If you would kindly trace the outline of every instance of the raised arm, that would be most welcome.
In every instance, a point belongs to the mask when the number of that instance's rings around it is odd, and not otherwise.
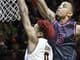
[[[54,20],[55,16],[55,13],[51,10],[50,10],[45,2],[45,0],[38,0],[36,4],[37,4],[38,9],[41,15],[45,18],[49,19],[50,21]]]
[[[29,18],[27,4],[26,6],[25,0],[17,0],[19,5],[21,15],[24,27],[26,32],[28,36],[29,41],[36,43],[37,42],[37,38],[36,33],[30,22],[30,19]]]

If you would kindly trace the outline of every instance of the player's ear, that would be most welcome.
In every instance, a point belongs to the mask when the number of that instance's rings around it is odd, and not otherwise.
[[[39,35],[42,36],[43,36],[43,32],[39,32]]]
[[[70,18],[73,14],[73,12],[69,12],[68,15]]]

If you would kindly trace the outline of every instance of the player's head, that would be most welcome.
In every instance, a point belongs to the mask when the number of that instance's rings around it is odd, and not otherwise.
[[[50,24],[52,23],[47,20],[40,20],[37,22],[38,23],[34,25],[35,30],[37,33],[38,37],[42,37],[41,36],[45,38],[50,39],[54,37],[55,31],[52,24]]]
[[[58,8],[56,12],[56,15],[60,17],[64,17],[69,16],[70,18],[73,14],[73,8],[71,3],[66,1],[64,2],[62,2],[60,6]]]

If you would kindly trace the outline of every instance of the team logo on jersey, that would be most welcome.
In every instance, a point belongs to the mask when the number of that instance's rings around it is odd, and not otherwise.
[[[58,33],[57,35],[57,39],[56,43],[59,45],[63,44],[64,42],[64,34],[62,33]]]

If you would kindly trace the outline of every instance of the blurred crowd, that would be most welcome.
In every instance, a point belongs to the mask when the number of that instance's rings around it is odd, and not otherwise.
[[[27,37],[24,37],[27,35],[25,35],[23,27],[20,22],[15,22],[15,24],[13,23],[1,23],[0,21],[0,60],[12,60],[10,59],[15,60],[23,60],[24,56],[24,53],[27,46]]]

